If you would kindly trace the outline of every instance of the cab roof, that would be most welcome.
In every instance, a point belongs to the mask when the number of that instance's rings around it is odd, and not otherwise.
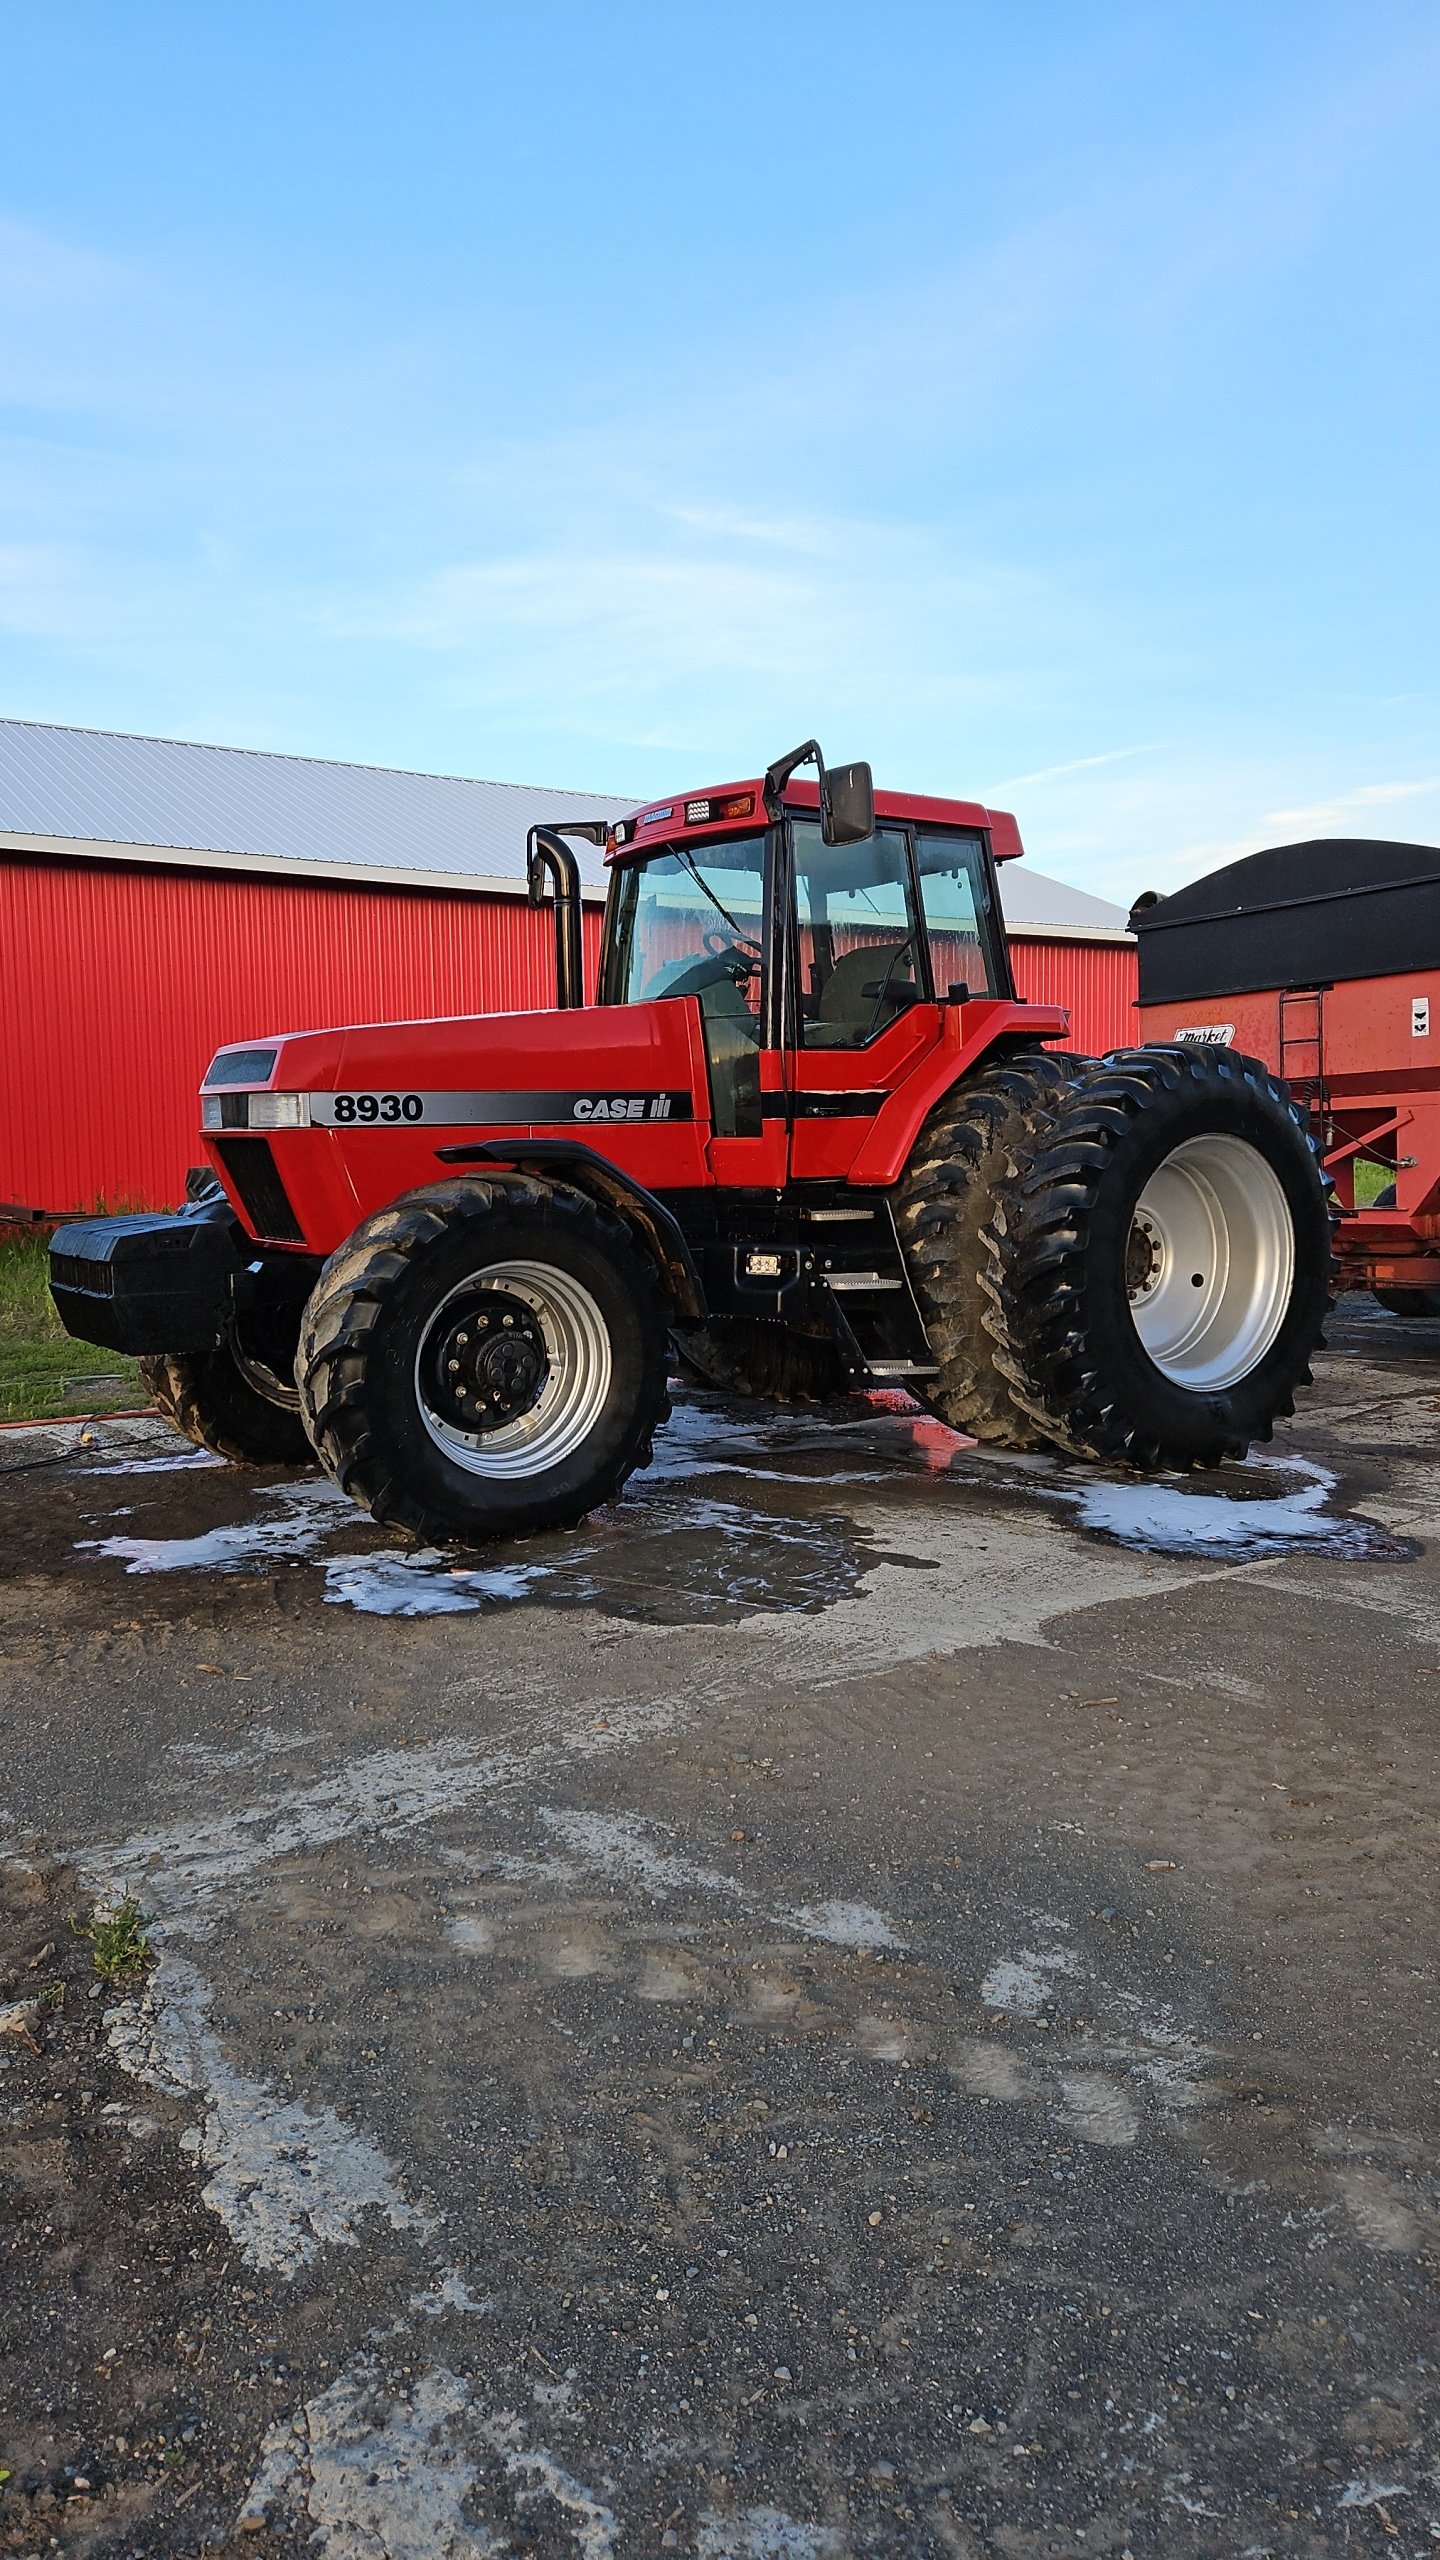
[[[647,802],[613,823],[606,851],[607,864],[627,861],[679,835],[709,838],[753,831],[766,823],[763,776]],[[1016,859],[1024,852],[1015,816],[974,802],[879,790],[874,794],[875,818],[987,832],[996,861]],[[818,810],[819,792],[816,782],[792,780],[782,794],[782,807],[799,811]]]

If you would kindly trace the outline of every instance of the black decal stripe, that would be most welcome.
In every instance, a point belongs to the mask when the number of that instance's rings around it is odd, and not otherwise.
[[[767,1093],[762,1096],[762,1113],[765,1118],[827,1119],[832,1118],[872,1117],[890,1097],[885,1092],[865,1091],[810,1091],[791,1094]]]
[[[619,1122],[618,1105],[640,1105],[633,1122],[626,1116],[626,1125],[665,1124],[693,1119],[693,1098],[688,1090],[670,1091],[591,1088],[581,1090],[419,1091],[423,1122],[428,1127],[598,1122],[603,1127],[612,1116]],[[311,1116],[314,1125],[352,1129],[414,1125],[405,1121],[337,1118],[335,1090],[310,1094]],[[342,1089],[343,1097],[353,1100],[364,1092],[378,1097],[383,1088],[355,1085]]]

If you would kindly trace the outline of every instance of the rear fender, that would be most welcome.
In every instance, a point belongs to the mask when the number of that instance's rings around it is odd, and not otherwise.
[[[846,1177],[851,1185],[888,1187],[900,1178],[924,1120],[946,1093],[978,1071],[997,1051],[1021,1045],[1035,1047],[1064,1038],[1070,1024],[1066,1009],[1002,1000],[977,999],[943,1009],[941,1038],[877,1112]]]
[[[561,1179],[621,1216],[651,1256],[662,1285],[677,1314],[690,1321],[703,1321],[707,1312],[703,1283],[686,1239],[671,1211],[638,1181],[577,1140],[506,1140],[438,1148],[437,1159],[448,1166],[485,1166],[505,1168]]]

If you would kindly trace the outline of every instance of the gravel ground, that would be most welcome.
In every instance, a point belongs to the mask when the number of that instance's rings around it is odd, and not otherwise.
[[[1160,1486],[977,1453],[893,1397],[820,1414],[684,1399],[649,1474],[577,1535],[474,1556],[414,1553],[311,1478],[243,1473],[190,1457],[156,1425],[115,1423],[0,1439],[0,1679],[7,1743],[0,1807],[0,2154],[8,2277],[0,2313],[0,2551],[117,2554],[318,2551],[328,2560],[543,2559],[846,2560],[846,2555],[1420,2555],[1440,2545],[1435,1827],[1440,1666],[1440,1325],[1402,1326],[1350,1301],[1299,1421],[1250,1467]],[[81,1924],[134,1897],[150,1957],[99,1985]]]

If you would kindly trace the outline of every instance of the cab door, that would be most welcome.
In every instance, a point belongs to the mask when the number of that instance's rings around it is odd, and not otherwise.
[[[845,1178],[878,1110],[939,1037],[939,1017],[930,980],[924,917],[916,886],[908,829],[884,822],[861,844],[826,846],[818,819],[798,815],[790,822],[788,856],[791,881],[793,999],[789,1008],[786,1065],[791,1130],[790,1171],[795,1180]]]
[[[992,865],[980,832],[884,821],[860,844],[825,846],[818,820],[796,815],[790,823],[787,852],[792,950],[785,1070],[792,1138],[789,1169],[794,1179],[846,1179],[877,1114],[945,1035],[946,1008],[976,998],[1013,993],[995,916]]]
[[[789,1175],[789,1143],[783,1029],[788,1011],[789,933],[784,830],[770,829],[763,878],[761,913],[752,919],[762,962],[756,974],[721,1002],[702,1000],[702,1029],[714,1118],[707,1161],[716,1183],[727,1188],[782,1189]],[[730,895],[740,895],[738,882]]]

